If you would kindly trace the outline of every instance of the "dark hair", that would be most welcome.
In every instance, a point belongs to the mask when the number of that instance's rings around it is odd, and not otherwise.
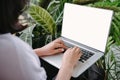
[[[29,2],[29,0],[0,0],[0,34],[8,33],[11,32],[11,33],[21,30],[27,26],[23,26],[19,23],[18,19],[19,15],[20,15],[25,11],[23,10],[25,7]]]

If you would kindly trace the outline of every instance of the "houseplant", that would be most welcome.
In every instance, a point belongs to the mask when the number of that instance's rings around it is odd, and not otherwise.
[[[35,29],[30,29],[30,34],[34,35],[32,37],[28,36],[27,40],[28,39],[32,40],[32,44],[33,48],[39,47],[44,45],[51,41],[60,36],[61,30],[62,21],[63,11],[64,3],[66,2],[78,4],[94,7],[104,8],[106,9],[110,9],[114,11],[113,19],[112,21],[111,28],[107,44],[106,49],[105,55],[96,63],[98,66],[103,68],[105,72],[106,76],[105,75],[105,80],[119,80],[120,78],[120,71],[119,67],[120,63],[120,29],[120,1],[118,0],[49,0],[47,4],[45,4],[45,1],[47,0],[34,0],[33,3],[35,4],[30,7],[29,14],[30,14],[32,19],[35,23],[37,25],[33,28]],[[45,5],[40,7],[41,4],[43,4]],[[26,37],[24,39],[24,36],[22,39],[26,40]],[[44,44],[38,45],[35,44],[39,44],[42,43]],[[42,17],[39,16],[41,15]],[[52,25],[54,26],[49,26]],[[24,30],[23,33],[25,32]],[[28,33],[27,30],[26,32]],[[25,35],[27,36],[28,34]]]

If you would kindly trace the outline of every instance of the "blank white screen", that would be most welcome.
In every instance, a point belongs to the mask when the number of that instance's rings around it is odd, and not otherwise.
[[[77,5],[66,3],[64,9],[64,13],[62,29],[62,36],[67,38],[81,43],[88,46],[104,52],[106,44],[109,31],[111,20],[111,16],[112,18],[113,11],[109,10],[95,8],[83,6]]]

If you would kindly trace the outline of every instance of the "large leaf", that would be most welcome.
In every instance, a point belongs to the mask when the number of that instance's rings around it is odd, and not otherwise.
[[[43,27],[46,31],[46,33],[50,34],[54,36],[56,35],[56,26],[55,22],[52,17],[46,10],[39,6],[33,5],[31,5],[29,11],[30,14],[35,21]]]
[[[115,12],[119,12],[120,10],[120,6],[119,8],[120,2],[120,1],[116,0],[115,1],[103,0],[104,1],[100,1],[93,4],[90,4],[91,6],[96,7],[108,9],[114,10]]]
[[[35,26],[35,23],[33,26],[29,27],[21,32],[20,38],[31,46],[32,46],[32,32]]]
[[[112,49],[111,47],[113,54],[114,52],[115,57],[115,61],[116,65],[115,63],[116,67],[115,65],[115,72],[117,73],[115,73],[117,80],[119,80],[120,78],[120,46],[113,45]]]
[[[115,12],[112,23],[112,28],[110,34],[112,37],[113,35],[113,39],[117,45],[120,45],[120,12],[117,12],[116,14]]]
[[[120,46],[118,46],[114,44],[114,45],[111,46],[109,51],[105,56],[105,62],[106,64],[105,63],[106,67],[107,80],[119,80],[120,78]]]
[[[57,24],[61,24],[63,16],[63,10],[65,1],[66,2],[72,2],[72,0],[52,0],[49,5],[47,9],[49,12],[53,17],[56,23]]]

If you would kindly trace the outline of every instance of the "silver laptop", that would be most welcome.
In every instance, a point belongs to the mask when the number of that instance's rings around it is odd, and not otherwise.
[[[76,46],[80,47],[83,52],[83,54],[80,60],[78,61],[77,66],[76,66],[72,75],[73,77],[77,77],[81,74],[97,61],[101,57],[104,55],[105,50],[108,36],[111,23],[113,12],[114,11],[109,10],[96,8],[84,6],[74,4],[66,3],[65,2],[63,18],[62,31],[61,38],[68,47],[71,47]],[[54,66],[58,68],[60,68],[62,60],[63,54],[62,52],[61,54],[45,57],[41,58],[43,59]]]

